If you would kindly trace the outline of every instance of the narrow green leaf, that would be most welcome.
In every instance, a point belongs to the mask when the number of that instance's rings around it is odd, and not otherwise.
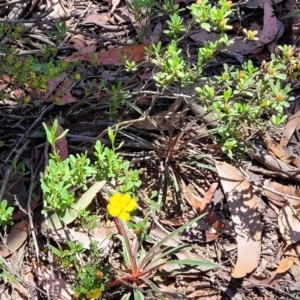
[[[122,236],[123,236],[127,250],[129,256],[130,266],[133,271],[137,271],[137,265],[136,256],[134,256],[132,255],[130,243],[128,235],[123,223],[120,219],[118,219]]]
[[[164,300],[165,299],[162,294],[162,293],[159,288],[159,287],[155,285],[152,281],[145,277],[142,277],[142,280],[155,292],[157,297],[161,300]]]
[[[221,265],[209,262],[200,261],[192,260],[171,260],[164,263],[167,265],[182,265],[197,266],[201,266],[205,267],[214,268],[221,267]]]
[[[62,134],[55,138],[56,141],[62,138],[68,133],[69,129],[68,129],[64,130],[64,132]]]
[[[143,260],[140,267],[141,269],[145,267],[149,262],[151,260],[155,258],[155,255],[157,255],[157,252],[161,251],[161,246],[163,246],[167,241],[171,239],[175,236],[177,235],[185,229],[190,226],[195,222],[202,218],[207,214],[205,213],[201,215],[200,215],[187,223],[184,225],[175,230],[167,236],[154,246],[152,248],[147,254]]]
[[[148,268],[151,267],[155,268],[155,266],[154,266],[156,262],[162,259],[168,255],[170,255],[181,251],[187,248],[191,248],[191,246],[186,244],[182,245],[178,246],[180,247],[175,247],[163,252],[159,255],[156,256],[155,259],[151,260],[148,266]]]
[[[143,300],[145,299],[143,294],[140,290],[136,289],[134,289],[133,293],[134,291],[134,300]]]
[[[131,295],[131,292],[124,294],[121,299],[122,300],[129,300]]]
[[[300,10],[296,11],[291,12],[284,16],[279,19],[283,19],[299,16],[300,14]]]

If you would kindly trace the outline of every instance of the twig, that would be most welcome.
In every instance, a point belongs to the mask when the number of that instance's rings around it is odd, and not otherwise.
[[[14,158],[12,163],[6,171],[2,181],[2,186],[0,192],[0,201],[2,200],[6,187],[10,174],[13,168],[11,167],[17,163],[21,155],[24,151],[28,145],[28,144],[32,141],[28,139],[23,145],[17,152],[17,153]],[[10,153],[14,153],[15,152],[14,150]]]
[[[163,92],[159,90],[155,93],[149,108],[148,109],[142,117],[138,119],[125,121],[118,123],[112,126],[111,129],[119,130],[120,129],[125,128],[136,123],[138,123],[144,121],[148,118],[151,111],[158,98],[158,94],[159,95]],[[100,140],[108,131],[108,128],[107,128],[99,135],[96,138],[96,140]]]
[[[7,261],[0,256],[0,261],[3,266],[7,269],[9,273],[13,275],[15,277],[26,286],[37,290],[44,295],[47,296],[47,294],[41,289],[36,286],[34,286],[27,282],[18,274],[17,273],[7,262]],[[50,300],[55,300],[55,298],[53,297],[51,297]]]
[[[255,286],[262,286],[268,289],[272,289],[289,297],[288,298],[288,299],[292,299],[299,300],[299,297],[295,297],[293,296],[289,293],[285,292],[282,290],[278,288],[274,287],[270,285],[265,284],[255,281],[255,282],[247,278],[245,278],[245,280],[251,283]]]
[[[38,164],[34,173],[32,169],[33,162],[31,159],[31,181],[30,186],[28,191],[27,208],[30,226],[30,231],[32,235],[36,252],[36,258],[38,262],[39,260],[39,255],[40,257],[39,249],[36,236],[34,224],[32,218],[32,213],[30,204],[31,202],[31,196],[33,191],[34,179],[35,179],[40,165],[42,161],[43,160],[39,160]]]
[[[13,1],[2,3],[0,3],[0,8],[3,7],[5,7],[17,4],[18,3],[23,3],[31,1],[29,0],[11,0]]]
[[[284,198],[284,200],[288,201],[289,198],[292,199],[300,201],[300,197],[293,196],[291,195],[287,195],[286,193],[282,193],[272,188],[268,187],[267,186],[260,183],[256,182],[250,178],[246,172],[241,168],[239,168],[240,170],[246,178],[249,183],[259,187],[263,189],[271,192],[280,196]]]

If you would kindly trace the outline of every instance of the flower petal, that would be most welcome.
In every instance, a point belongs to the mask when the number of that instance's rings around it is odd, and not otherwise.
[[[130,212],[134,210],[137,206],[137,201],[135,199],[131,199],[126,206],[124,210],[127,212]]]
[[[119,214],[119,218],[123,221],[125,222],[129,220],[130,216],[131,215],[127,212],[123,211]]]
[[[122,204],[121,204],[123,208],[125,208],[131,199],[131,196],[128,194],[123,194],[121,198],[121,200],[120,198]]]
[[[116,217],[120,215],[121,211],[120,207],[116,206],[117,205],[108,204],[107,207],[107,209],[109,213],[112,217]]]
[[[101,289],[93,289],[95,290],[91,290],[87,292],[86,297],[90,299],[96,299],[100,297],[102,293]]]
[[[121,207],[119,206],[121,206],[121,202],[122,194],[118,193],[116,193],[112,195],[109,200],[109,203],[115,206]]]

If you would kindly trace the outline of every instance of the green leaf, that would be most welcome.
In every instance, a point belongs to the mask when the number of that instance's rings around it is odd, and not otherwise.
[[[60,218],[56,213],[53,214],[47,218],[45,222],[48,221],[47,225],[49,229],[56,230],[63,228],[63,226],[68,224],[74,221],[77,217],[80,210],[84,209],[91,203],[95,196],[103,187],[106,183],[105,179],[104,181],[99,181],[94,183],[80,198],[77,203],[75,203],[73,208],[72,211],[68,210],[64,216]]]
[[[124,294],[121,299],[122,300],[129,300],[131,295],[130,291],[129,293]]]
[[[203,23],[201,24],[201,28],[203,28],[205,30],[210,31],[211,26],[210,25],[209,23]]]
[[[140,290],[136,289],[133,290],[134,296],[134,300],[143,300],[145,299],[144,296]]]
[[[51,245],[51,249],[52,253],[58,257],[61,257],[61,251],[58,249],[52,246]]]
[[[286,15],[285,16],[280,18],[280,19],[284,19],[298,16],[300,15],[300,10],[292,12],[291,12]]]
[[[190,260],[170,260],[165,263],[165,265],[173,265],[171,264],[180,265],[198,266],[201,266],[206,267],[213,268],[221,267],[221,265],[209,262],[202,261]]]
[[[278,79],[285,80],[286,80],[287,76],[288,75],[281,73],[277,73],[279,74],[274,74],[274,77]]]
[[[159,251],[160,252],[162,253],[161,246],[163,246],[167,241],[171,239],[175,236],[177,235],[185,229],[190,226],[195,222],[202,218],[207,214],[205,213],[201,215],[200,215],[187,223],[184,225],[175,230],[167,236],[160,241],[160,242],[153,246],[151,250],[149,250],[149,251],[142,262],[141,261],[140,269],[144,268],[149,262],[155,258]]]

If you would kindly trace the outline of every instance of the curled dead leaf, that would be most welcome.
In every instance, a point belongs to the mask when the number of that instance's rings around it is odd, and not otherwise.
[[[294,262],[294,258],[290,257],[285,257],[283,258],[282,258],[277,269],[276,268],[275,273],[280,274],[278,273],[283,273],[287,271],[293,266]]]

